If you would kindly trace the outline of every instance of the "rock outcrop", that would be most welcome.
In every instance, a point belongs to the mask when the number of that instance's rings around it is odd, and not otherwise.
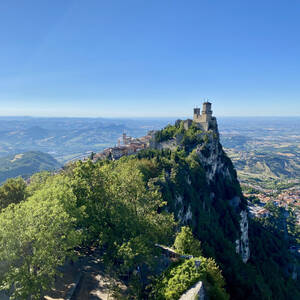
[[[168,211],[174,214],[176,220],[182,225],[188,225],[192,230],[195,237],[201,241],[201,247],[204,256],[213,258],[222,269],[222,273],[226,281],[226,288],[232,299],[270,299],[298,299],[300,294],[299,287],[299,259],[292,259],[300,249],[290,247],[284,235],[286,231],[286,224],[278,222],[271,219],[265,222],[255,219],[249,219],[247,201],[242,192],[233,164],[224,151],[220,142],[217,124],[206,129],[195,122],[177,120],[174,126],[169,125],[155,134],[154,149],[149,149],[146,157],[151,157],[153,165],[159,170],[159,176],[152,182],[160,189]],[[281,233],[277,234],[277,225]]]
[[[240,226],[241,230],[241,234],[240,239],[237,239],[236,242],[236,253],[240,254],[244,263],[245,263],[249,260],[250,256],[249,242],[248,233],[248,221],[247,212],[248,211],[244,210],[239,214],[241,215]]]
[[[187,152],[196,156],[197,160],[201,165],[204,171],[205,181],[201,186],[201,192],[198,185],[196,192],[200,193],[198,205],[210,214],[210,206],[220,206],[220,202],[225,202],[226,204],[223,208],[229,211],[233,210],[237,220],[235,223],[237,227],[235,231],[236,238],[231,242],[235,243],[236,251],[241,257],[245,264],[248,260],[250,256],[248,233],[248,219],[246,207],[246,202],[243,198],[235,170],[231,161],[227,156],[220,143],[218,128],[216,123],[215,128],[205,131],[199,131],[195,138],[198,142],[187,146],[184,143],[184,133],[177,134],[169,139],[160,142],[152,143],[153,147],[159,150],[166,149],[173,151],[177,149],[183,149]],[[183,194],[181,190],[174,196],[175,202],[173,209],[176,217],[184,224],[188,224],[195,223],[198,213],[194,203],[190,203],[189,197]],[[185,179],[187,184],[194,188],[188,173]],[[219,210],[218,214],[223,214]],[[203,179],[199,178],[199,181]]]

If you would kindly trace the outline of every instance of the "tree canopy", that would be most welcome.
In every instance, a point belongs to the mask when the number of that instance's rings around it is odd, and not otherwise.
[[[10,204],[14,203],[18,203],[22,201],[26,198],[26,184],[24,180],[20,177],[16,178],[9,179],[1,186],[0,187],[0,210],[7,207]]]
[[[53,283],[54,275],[57,274],[57,267],[64,263],[66,257],[72,255],[73,248],[81,242],[81,231],[75,229],[75,219],[67,211],[75,206],[75,198],[65,178],[59,178],[51,186],[39,191],[27,200],[19,204],[13,204],[4,209],[0,215],[0,262],[4,267],[0,275],[1,281],[1,289],[12,289],[12,299],[26,299],[31,296],[34,299],[39,299],[42,291],[48,288]]]
[[[182,254],[192,255],[193,256],[197,257],[202,255],[201,246],[201,242],[195,238],[194,237],[190,227],[186,226],[182,226],[180,231],[181,232],[177,233],[176,238],[174,243],[174,247],[176,251]]]
[[[106,258],[114,263],[118,263],[123,271],[131,271],[142,263],[151,265],[153,255],[158,252],[154,243],[168,243],[172,241],[175,223],[172,214],[160,210],[166,204],[162,199],[160,189],[150,181],[145,182],[141,162],[136,160],[124,159],[117,162],[111,162],[94,164],[90,161],[84,163],[78,162],[71,166],[68,170],[56,175],[45,173],[34,175],[29,186],[22,185],[20,179],[10,182],[3,189],[12,200],[7,201],[9,205],[0,213],[0,263],[2,267],[0,277],[0,289],[11,290],[15,299],[26,299],[30,296],[34,299],[38,299],[43,291],[51,286],[58,266],[63,264],[67,257],[73,256],[75,247],[95,245],[101,247]],[[10,195],[17,195],[18,190],[22,190],[22,197],[16,198]],[[12,185],[13,189],[7,188]],[[11,202],[21,202],[15,204]]]

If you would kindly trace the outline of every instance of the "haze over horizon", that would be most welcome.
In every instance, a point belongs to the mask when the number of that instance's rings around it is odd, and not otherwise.
[[[213,1],[157,1],[120,0],[112,1],[54,0],[50,1],[23,0],[19,1],[1,1],[0,6],[0,116],[80,117],[162,117],[191,116],[193,106],[201,106],[204,97],[213,102],[213,112],[217,116],[300,116],[300,51],[299,20],[300,2],[290,1],[288,5],[285,1]]]

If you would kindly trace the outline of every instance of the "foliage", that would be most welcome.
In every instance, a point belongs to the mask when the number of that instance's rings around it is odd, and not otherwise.
[[[220,271],[213,259],[202,257],[197,258],[193,258],[180,263],[179,265],[173,266],[166,270],[160,278],[156,281],[156,285],[152,292],[152,299],[158,299],[177,300],[179,297],[196,283],[203,280],[206,291],[210,299],[226,300],[230,298],[226,293],[224,287],[225,283]],[[200,261],[200,265],[198,265],[197,261]]]
[[[248,200],[253,204],[260,204],[260,201],[258,197],[253,195],[251,195],[247,197],[247,201]]]
[[[176,127],[171,125],[167,125],[164,129],[155,133],[155,141],[158,142],[162,142],[170,139],[174,137],[176,133],[177,129]]]
[[[15,298],[26,299],[30,294],[37,299],[42,291],[50,286],[58,266],[64,262],[66,257],[72,255],[73,247],[97,245],[102,248],[105,257],[109,264],[115,264],[122,273],[126,273],[142,291],[138,278],[132,275],[134,271],[143,267],[150,270],[155,261],[156,251],[154,243],[170,244],[173,238],[175,224],[172,213],[187,226],[177,236],[175,246],[181,252],[187,252],[197,256],[200,244],[193,237],[192,232],[201,242],[201,250],[206,257],[213,257],[223,271],[227,283],[226,288],[233,299],[291,299],[299,297],[299,280],[295,282],[288,278],[285,271],[290,264],[289,241],[284,238],[283,231],[277,230],[276,223],[263,224],[256,220],[250,222],[249,231],[251,251],[251,260],[245,265],[235,251],[235,240],[240,236],[239,213],[246,206],[232,163],[222,149],[221,144],[217,144],[220,162],[228,171],[216,174],[214,181],[208,182],[206,176],[212,166],[202,166],[198,153],[200,150],[205,158],[211,154],[209,145],[215,138],[211,132],[203,132],[193,125],[186,131],[182,122],[177,122],[175,126],[168,126],[161,135],[162,139],[177,138],[179,146],[175,151],[150,149],[138,152],[136,156],[122,158],[118,161],[101,161],[94,164],[90,161],[73,163],[58,174],[42,173],[33,176],[27,188],[19,179],[0,188],[1,205],[5,208],[0,215],[0,261],[1,269],[0,280],[2,290],[15,285]],[[219,270],[213,260],[200,257],[202,264],[198,269],[190,262],[184,262],[167,271],[154,292],[161,297],[175,297],[174,294],[188,288],[197,280],[203,280],[208,286],[210,295],[216,299],[228,299],[223,289],[224,283]],[[294,225],[295,217],[291,214],[286,228],[297,236]],[[236,196],[241,198],[238,208],[230,206],[230,200]],[[281,212],[275,209],[273,214],[277,219]],[[183,218],[191,214],[192,218]]]
[[[268,230],[280,235],[287,235],[286,218],[285,214],[287,213],[285,209],[274,204],[274,202],[270,201],[265,205],[265,207],[270,213],[269,215],[261,220],[262,225],[263,224],[264,228],[267,228]]]
[[[202,255],[201,246],[201,242],[195,238],[194,237],[190,227],[186,226],[182,226],[184,227],[181,227],[181,232],[177,233],[174,244],[174,247],[178,253],[190,255],[197,257]]]
[[[251,258],[250,265],[247,264],[245,271],[239,275],[239,279],[246,288],[248,294],[247,299],[298,299],[300,298],[299,279],[295,281],[291,279],[291,276],[286,273],[287,267],[292,262],[289,250],[289,243],[282,233],[271,230],[263,224],[262,220],[251,220],[250,218],[249,229],[250,245],[252,245],[251,252]],[[255,280],[256,290],[251,289],[249,282],[250,281]],[[248,279],[243,278],[243,274],[248,276]]]
[[[15,204],[25,200],[26,196],[26,184],[23,179],[19,177],[20,178],[12,179],[8,179],[5,183],[4,185],[0,186],[0,210],[7,207],[10,204],[15,203]]]
[[[292,244],[298,244],[299,247],[300,245],[300,225],[297,221],[296,209],[295,208],[290,206],[288,209],[288,216],[286,220],[288,233]]]
[[[161,194],[151,181],[146,184],[143,179],[143,175],[139,169],[140,162],[124,159],[117,162],[112,162],[102,165],[101,164],[95,165],[90,162],[84,163],[79,163],[74,170],[74,178],[72,183],[75,194],[77,197],[77,205],[84,208],[86,214],[79,223],[80,227],[84,229],[87,243],[95,242],[106,248],[106,252],[109,258],[122,261],[122,269],[129,270],[142,263],[150,262],[155,250],[154,244],[158,242],[168,242],[172,236],[174,223],[172,215],[162,212],[158,214],[159,209],[166,204],[161,199]]]
[[[65,178],[59,178],[53,185],[43,190],[39,191],[27,200],[19,204],[8,206],[0,215],[0,261],[4,266],[0,275],[1,281],[0,289],[12,289],[13,293],[11,299],[26,299],[31,296],[34,299],[39,299],[43,290],[47,288],[52,284],[54,276],[57,272],[56,267],[64,263],[66,256],[71,256],[71,250],[80,243],[81,235],[79,231],[74,228],[75,219],[66,211],[75,208],[75,198]]]
[[[242,194],[232,162],[226,155],[219,144],[219,159],[229,172],[224,176],[217,174],[213,182],[208,184],[204,175],[209,170],[209,166],[202,166],[194,149],[188,148],[183,151],[179,148],[173,151],[167,150],[149,150],[140,152],[137,157],[142,160],[150,160],[151,171],[147,170],[147,174],[151,174],[151,179],[161,188],[164,200],[168,203],[168,210],[174,213],[175,217],[183,219],[188,212],[193,217],[186,220],[185,224],[189,225],[195,235],[201,242],[201,246],[204,256],[213,257],[221,268],[226,281],[226,288],[233,299],[270,299],[274,298],[281,299],[293,299],[293,295],[299,295],[299,280],[294,282],[286,272],[289,266],[294,263],[289,252],[289,241],[284,238],[272,224],[273,229],[269,226],[270,230],[266,231],[265,224],[256,221],[250,223],[249,229],[251,258],[248,263],[244,264],[235,252],[235,241],[240,236],[239,213],[240,209],[246,209],[246,201]],[[229,202],[235,196],[240,197],[241,201],[238,208],[230,207]],[[291,223],[288,223],[288,230],[293,231],[297,234],[291,217]],[[203,137],[204,144],[198,144],[201,148],[206,145]],[[206,142],[213,143],[213,137]],[[209,133],[204,136],[209,137]]]
[[[38,190],[43,188],[49,178],[52,178],[52,174],[50,172],[46,171],[41,171],[43,172],[36,173],[30,177],[30,184],[27,186],[26,191],[29,194],[27,195],[32,195]]]
[[[143,173],[139,169],[145,169],[141,161],[124,159],[120,161],[94,164],[90,161],[85,163],[77,162],[71,169],[54,176],[48,173],[41,173],[33,176],[26,192],[30,198],[18,205],[11,205],[0,214],[0,237],[2,248],[0,248],[0,261],[4,262],[7,266],[1,281],[2,289],[6,289],[15,284],[15,297],[24,299],[28,296],[39,297],[40,293],[51,284],[58,265],[62,264],[75,246],[80,246],[82,241],[87,247],[97,243],[103,248],[107,259],[120,265],[120,272],[129,272],[141,264],[151,264],[156,251],[155,242],[169,243],[173,235],[174,221],[172,215],[161,210],[164,205],[159,189],[151,181],[145,182]],[[2,189],[7,190],[6,184]]]

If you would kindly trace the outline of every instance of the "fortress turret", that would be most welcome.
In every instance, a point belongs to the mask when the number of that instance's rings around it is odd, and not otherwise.
[[[200,108],[196,107],[193,112],[193,120],[189,119],[185,120],[184,123],[184,128],[187,130],[192,124],[192,122],[195,122],[198,126],[200,128],[205,131],[212,129],[217,131],[217,123],[216,118],[211,114],[213,113],[211,108],[212,104],[210,102],[206,101],[203,104],[202,108],[202,112],[201,114]]]
[[[194,118],[198,118],[200,115],[200,108],[196,108],[198,107],[194,108]]]
[[[207,101],[203,103],[202,115],[203,114],[211,115],[212,117],[211,103]]]
[[[212,116],[211,103],[209,102],[204,102],[203,105],[202,113],[201,118],[201,122],[210,122],[212,118]]]
[[[199,108],[195,108],[194,111],[194,116],[193,121],[199,125],[202,129],[206,131],[210,129],[216,128],[216,118],[212,116],[211,103],[207,101],[203,103],[202,112],[200,115],[200,110]]]

